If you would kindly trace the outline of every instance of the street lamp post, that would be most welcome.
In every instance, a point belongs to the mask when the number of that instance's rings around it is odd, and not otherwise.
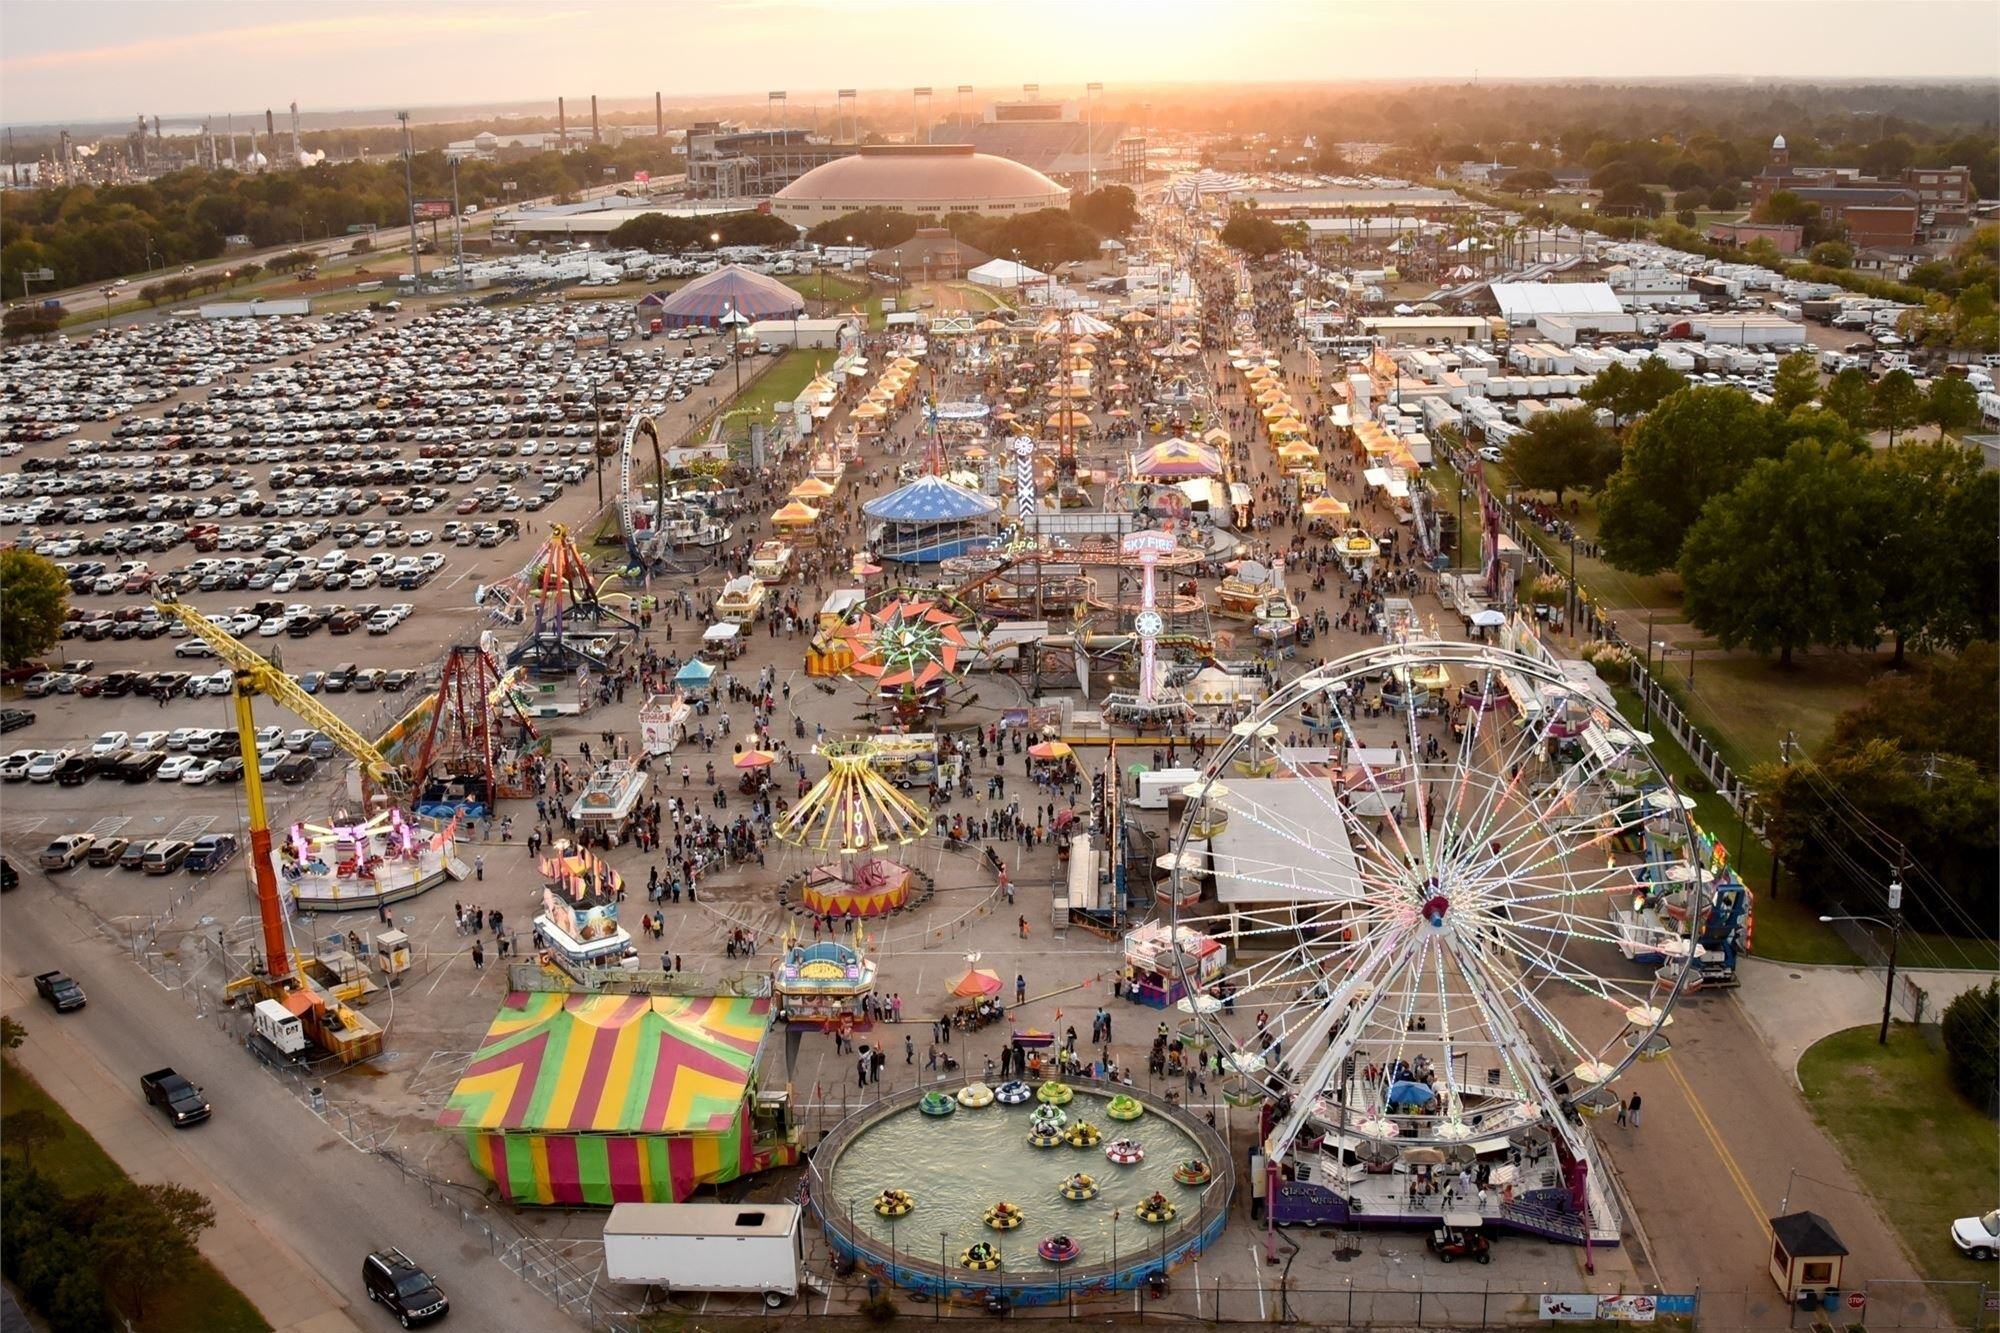
[[[1903,888],[1899,875],[1889,883],[1887,896],[1890,916],[1887,921],[1872,916],[1858,915],[1822,915],[1818,918],[1823,924],[1844,921],[1863,922],[1886,928],[1890,931],[1891,943],[1887,960],[1883,1006],[1877,1044],[1886,1046],[1892,1014],[1895,978],[1903,921],[1900,910]]]
[[[105,309],[104,321],[105,327],[109,328],[111,298],[116,289],[110,285],[105,285],[99,289],[99,294],[103,298]]]

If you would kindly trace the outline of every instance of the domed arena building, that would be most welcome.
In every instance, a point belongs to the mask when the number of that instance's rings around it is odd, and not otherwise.
[[[956,211],[1002,216],[1068,206],[1069,191],[1035,169],[1009,159],[976,152],[972,145],[947,145],[863,146],[857,153],[816,167],[772,196],[772,212],[802,228],[860,210],[877,208],[938,217]]]

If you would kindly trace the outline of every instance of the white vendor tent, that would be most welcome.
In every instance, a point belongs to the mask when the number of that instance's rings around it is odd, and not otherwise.
[[[998,288],[1017,288],[1026,283],[1045,279],[1047,275],[1017,261],[1009,259],[993,259],[968,271],[967,277],[975,284]]]

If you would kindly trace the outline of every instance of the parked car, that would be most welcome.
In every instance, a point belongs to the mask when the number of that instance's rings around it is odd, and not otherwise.
[[[47,870],[69,870],[86,858],[94,840],[90,834],[73,834],[56,838],[41,852],[38,865]]]
[[[170,873],[182,866],[192,846],[188,841],[177,839],[160,839],[149,845],[143,856],[141,869],[148,875],[160,875]]]
[[[1990,1261],[2000,1256],[2000,1208],[1981,1215],[1963,1218],[1954,1221],[1951,1228],[1951,1238],[1954,1245],[1960,1252],[1975,1260]]]
[[[12,708],[0,709],[0,734],[33,725],[37,718],[36,713],[31,710]]]
[[[123,838],[113,837],[95,841],[87,856],[88,864],[99,867],[108,867],[115,866],[131,844],[131,840]]]
[[[196,839],[184,859],[183,867],[193,873],[210,873],[228,863],[238,851],[237,840],[233,835],[209,834]]]
[[[432,1277],[397,1248],[392,1247],[371,1253],[364,1262],[364,1286],[371,1301],[385,1306],[405,1328],[442,1317],[448,1312],[448,1301]]]

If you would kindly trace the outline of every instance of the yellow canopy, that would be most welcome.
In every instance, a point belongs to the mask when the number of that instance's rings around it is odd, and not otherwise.
[[[878,402],[869,401],[856,406],[852,411],[851,415],[858,418],[879,418],[885,416],[887,409]]]
[[[1344,502],[1332,496],[1320,495],[1306,502],[1302,507],[1302,511],[1307,517],[1316,518],[1341,517],[1351,512],[1350,507]]]
[[[797,500],[792,500],[772,514],[773,524],[788,526],[802,526],[817,521],[820,516],[820,511]]]
[[[790,489],[788,493],[791,498],[800,500],[821,499],[829,497],[835,493],[836,487],[818,477],[808,477]]]

